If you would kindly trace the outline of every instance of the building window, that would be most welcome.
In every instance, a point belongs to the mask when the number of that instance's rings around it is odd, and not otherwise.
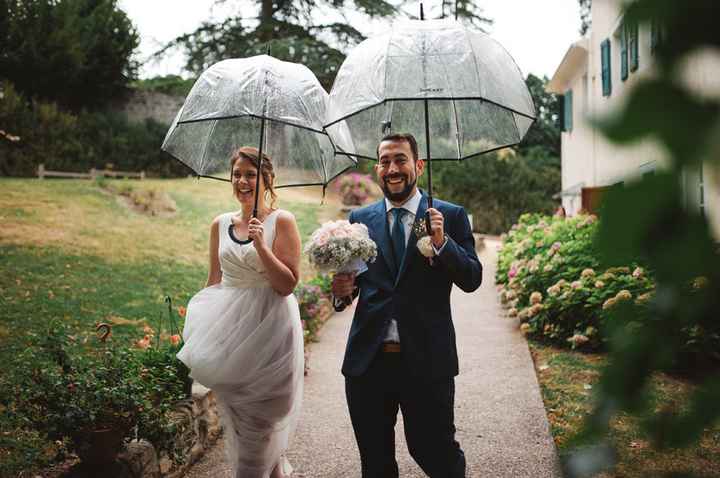
[[[606,39],[601,44],[601,61],[602,83],[602,92],[603,96],[610,96],[612,88],[611,81],[611,67],[610,44],[610,40]]]
[[[635,22],[629,23],[624,21],[620,29],[620,54],[621,80],[624,81],[628,78],[629,71],[636,71],[639,65],[638,38],[638,24]]]
[[[650,27],[650,41],[651,53],[654,54],[663,41],[663,34],[662,27],[659,21],[655,19],[652,19]]]
[[[646,178],[651,177],[655,175],[656,165],[656,161],[650,161],[639,166],[639,171],[642,178]]]
[[[628,78],[628,31],[623,24],[620,29],[620,54],[621,76],[621,80],[624,81]]]
[[[562,113],[563,120],[562,123],[562,130],[565,132],[571,132],[573,127],[573,90],[569,90],[563,95],[563,99],[562,106],[563,104]]]
[[[637,71],[639,64],[639,52],[638,48],[639,40],[638,42],[639,31],[637,22],[633,22],[624,24],[624,31],[625,29],[628,43],[627,47],[629,55],[629,61],[630,71]]]

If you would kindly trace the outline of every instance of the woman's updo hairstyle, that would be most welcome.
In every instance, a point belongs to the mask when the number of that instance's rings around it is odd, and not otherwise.
[[[270,200],[270,207],[274,210],[277,197],[273,186],[275,175],[270,157],[263,152],[262,170],[261,173],[263,184],[265,188],[266,200],[268,195]],[[257,170],[259,163],[259,152],[257,148],[253,147],[241,147],[234,151],[231,157],[230,163],[231,179],[232,177],[232,171],[237,161],[241,159],[248,160]]]

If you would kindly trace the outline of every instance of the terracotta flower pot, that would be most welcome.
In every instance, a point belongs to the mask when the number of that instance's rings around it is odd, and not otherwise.
[[[111,428],[106,429],[92,430],[84,430],[79,432],[73,437],[76,444],[76,451],[83,464],[91,466],[100,466],[109,464],[115,461],[121,449],[126,431],[125,429]]]

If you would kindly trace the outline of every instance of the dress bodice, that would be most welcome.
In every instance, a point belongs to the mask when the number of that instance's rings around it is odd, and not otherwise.
[[[230,235],[233,212],[222,214],[220,219],[219,230],[219,258],[222,274],[222,284],[226,286],[244,288],[270,287],[266,274],[264,266],[252,242],[245,244],[236,243]],[[271,248],[275,235],[275,225],[279,210],[274,210],[263,221],[264,241]]]

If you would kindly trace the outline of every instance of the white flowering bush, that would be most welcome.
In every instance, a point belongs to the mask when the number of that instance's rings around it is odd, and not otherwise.
[[[348,272],[361,269],[364,263],[375,261],[377,253],[377,247],[374,241],[370,239],[367,227],[363,224],[357,223],[352,224],[345,220],[339,220],[325,223],[313,233],[304,251],[308,256],[310,263],[321,272]]]
[[[525,214],[503,239],[503,245],[500,251],[496,280],[499,286],[501,300],[509,307],[508,315],[519,318],[523,334],[560,345],[589,350],[601,348],[605,341],[602,323],[610,318],[613,307],[626,301],[641,305],[647,304],[654,288],[652,277],[638,264],[601,270],[597,252],[593,243],[597,228],[597,217],[590,215],[580,215],[570,218]]]

